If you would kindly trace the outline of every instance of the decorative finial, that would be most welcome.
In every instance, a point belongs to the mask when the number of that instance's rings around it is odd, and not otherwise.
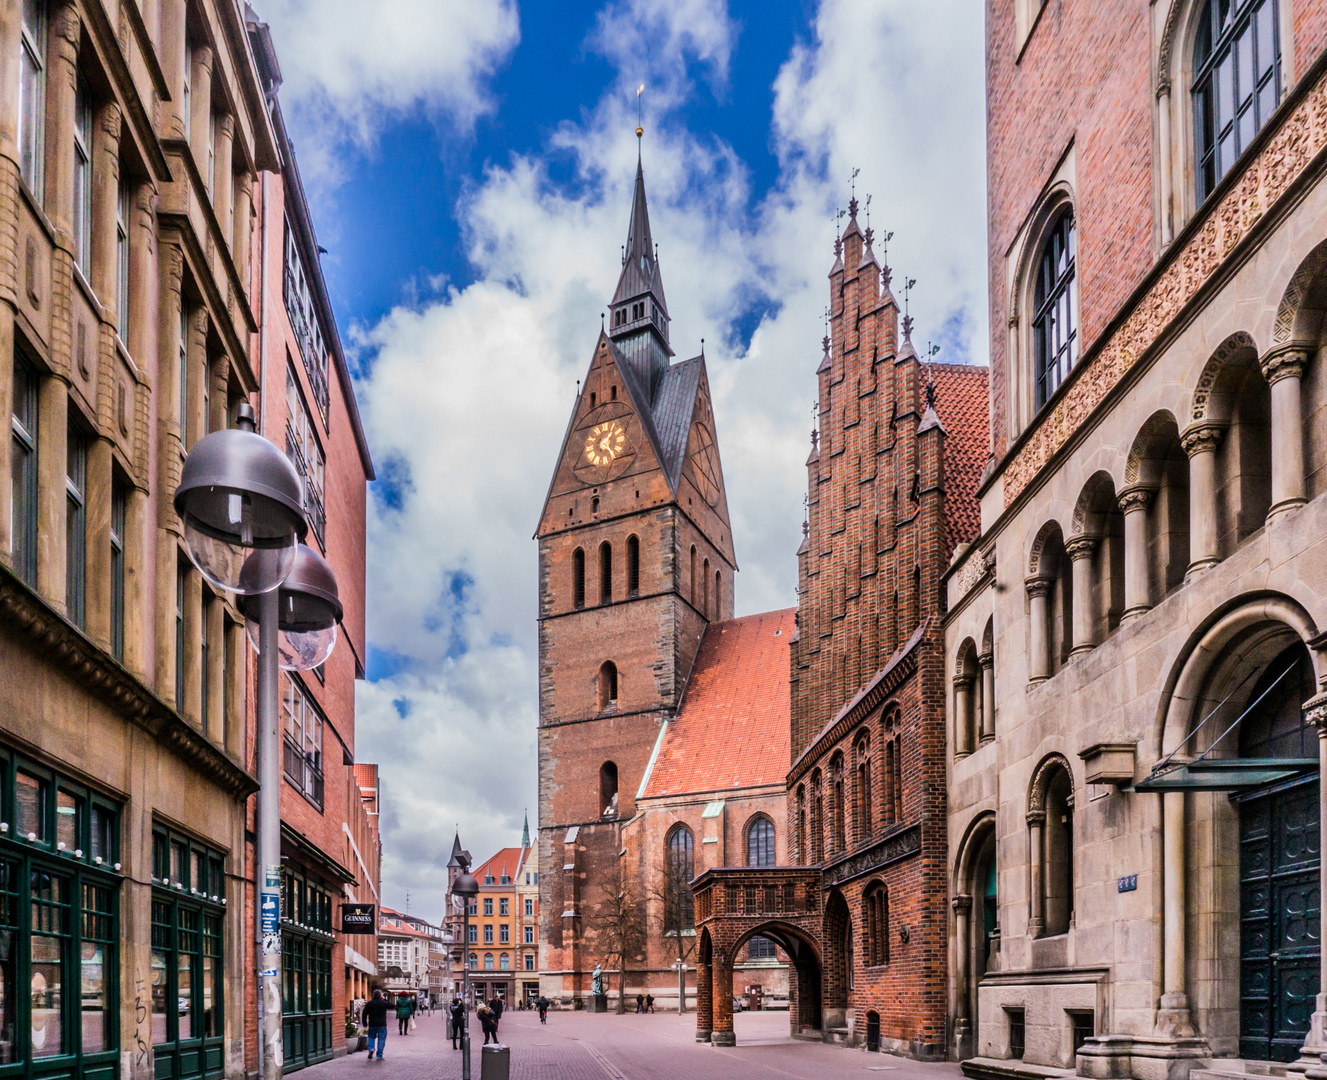
[[[850,185],[852,201],[855,205],[855,181],[861,170],[857,167],[854,167],[851,174],[850,181]],[[853,212],[853,216],[855,216],[855,209]]]
[[[868,232],[870,229],[870,207],[872,199],[872,194],[867,194],[865,202],[865,206],[867,225]]]
[[[702,336],[700,339],[701,348],[701,352],[702,358],[704,355],[704,348],[705,340]]]
[[[640,141],[643,135],[643,130],[641,106],[641,97],[645,87],[642,83],[638,88],[637,92],[638,116],[638,124],[635,132],[638,139],[638,158],[640,150]]]
[[[904,314],[903,325],[904,336],[906,340],[910,341],[911,333],[914,324],[911,315]]]
[[[907,317],[910,291],[916,284],[916,278],[905,278],[904,292],[905,294],[905,318]]]
[[[926,400],[928,409],[934,407],[936,394],[933,379],[933,364],[935,355],[941,351],[941,346],[928,341],[927,350],[927,383],[925,391]]]

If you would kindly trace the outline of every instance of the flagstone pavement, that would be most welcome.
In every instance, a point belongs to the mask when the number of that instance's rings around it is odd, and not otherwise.
[[[582,1012],[549,1012],[547,1025],[540,1025],[537,1013],[506,1010],[500,1024],[501,1041],[510,1048],[510,1080],[822,1080],[844,1076],[889,1076],[887,1080],[961,1080],[956,1064],[922,1064],[891,1056],[789,1038],[787,1012],[742,1013],[735,1016],[736,1048],[718,1048],[694,1042],[695,1014],[593,1015]],[[368,1062],[363,1051],[304,1069],[303,1080],[360,1080],[370,1074],[378,1080],[460,1080],[461,1054],[446,1037],[446,1017],[439,1011],[418,1018],[415,1033],[399,1037],[394,1019],[389,1028],[384,1060]],[[481,1080],[481,1035],[472,1014],[471,1023],[476,1034],[472,1048],[472,1080]]]

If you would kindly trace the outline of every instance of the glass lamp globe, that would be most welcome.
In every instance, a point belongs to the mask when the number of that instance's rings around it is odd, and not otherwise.
[[[173,502],[182,522],[186,547],[193,563],[211,584],[242,596],[256,595],[278,587],[293,567],[298,541],[307,533],[300,477],[283,451],[253,431],[253,409],[245,403],[239,409],[238,427],[212,432],[198,442],[186,459]]]
[[[334,574],[324,559],[310,547],[300,544],[293,557],[293,564],[280,586],[278,597],[278,665],[285,670],[311,670],[325,662],[333,650],[337,636],[337,626],[343,614]],[[256,651],[261,652],[259,604],[256,598],[246,598],[240,605],[246,620],[248,634]],[[263,552],[255,552],[249,559],[262,557]]]

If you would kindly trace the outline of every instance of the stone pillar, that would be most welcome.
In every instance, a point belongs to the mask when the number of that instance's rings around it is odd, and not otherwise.
[[[696,1042],[709,1043],[713,1029],[713,1002],[712,969],[709,963],[699,959],[696,970],[696,989],[697,1015]]]
[[[733,1022],[732,993],[732,961],[725,952],[716,949],[714,953],[712,1003],[713,1030],[711,1036],[711,1043],[715,1046],[735,1046],[735,1036]]]
[[[245,171],[235,176],[231,246],[234,261],[239,279],[247,297],[250,291],[250,274],[252,219],[252,175]]]
[[[148,682],[149,635],[151,630],[150,597],[148,590],[148,571],[155,532],[148,516],[148,499],[146,491],[134,486],[128,493],[126,509],[125,564],[125,606],[124,665],[142,681]]]
[[[212,116],[211,87],[213,63],[213,52],[209,45],[201,45],[191,50],[191,69],[190,130],[188,135],[196,166],[205,185],[208,181],[209,171],[209,156],[212,152]]]
[[[970,991],[969,987],[971,947],[970,932],[970,914],[972,906],[972,896],[962,894],[953,896],[952,901],[956,924],[955,975],[956,1005],[955,1010],[955,1042],[967,1038],[971,1029]]]
[[[1027,813],[1026,819],[1029,830],[1030,904],[1030,913],[1028,936],[1034,938],[1041,936],[1045,924],[1044,911],[1043,854],[1043,837],[1045,821],[1045,810],[1032,810]]]
[[[978,655],[978,660],[980,668],[982,707],[980,742],[984,744],[993,740],[995,736],[995,704],[993,651]]]
[[[226,713],[229,707],[226,665],[230,643],[225,641],[225,610],[223,600],[215,598],[205,608],[207,616],[207,625],[204,629],[208,643],[208,668],[206,681],[208,690],[206,737],[216,746],[224,748],[226,740]]]
[[[1025,586],[1029,599],[1029,652],[1028,663],[1029,683],[1039,683],[1050,677],[1050,630],[1049,597],[1053,584],[1053,578],[1038,577],[1026,580]]]
[[[246,656],[247,640],[243,625],[226,620],[224,624],[226,628],[226,678],[227,682],[225,719],[226,731],[226,750],[235,760],[245,761],[245,744]]]
[[[129,277],[127,326],[120,323],[120,335],[130,355],[140,368],[148,367],[152,343],[152,320],[156,310],[158,291],[156,260],[155,194],[150,183],[137,184],[131,199],[129,229]]]
[[[52,7],[50,11],[47,57],[47,78],[45,166],[45,211],[56,233],[57,245],[73,252],[72,231],[74,188],[75,97],[76,93],[78,48],[81,36],[81,20],[75,5],[71,2]]]
[[[184,656],[183,673],[184,702],[176,702],[177,711],[183,715],[196,727],[201,729],[202,659],[201,643],[203,634],[202,615],[202,576],[191,564],[185,572],[184,586],[183,631]]]
[[[91,285],[103,308],[112,309],[117,293],[116,226],[120,176],[119,153],[122,122],[119,105],[112,101],[102,105],[98,111],[93,136],[92,158],[93,178],[93,213],[91,243]],[[117,326],[123,330],[125,313],[116,311]]]
[[[159,281],[157,382],[154,391],[158,409],[157,452],[157,490],[163,493],[174,491],[178,483],[181,466],[181,438],[179,410],[179,351],[181,339],[180,313],[182,298],[183,253],[176,243],[162,245]],[[180,551],[178,539],[180,527],[169,498],[157,499],[155,678],[157,696],[175,706],[175,642],[176,580]]]
[[[217,116],[214,155],[214,178],[212,195],[213,207],[221,229],[220,244],[233,246],[233,177],[232,173],[235,120],[233,114],[225,113]]]
[[[0,85],[6,88],[0,113],[0,155],[14,163],[14,173],[17,174],[20,156],[17,143],[18,103],[18,90],[20,77],[22,4],[12,4],[0,6]],[[39,198],[41,193],[35,193]]]
[[[68,417],[68,383],[57,375],[40,376],[38,406],[37,589],[56,609],[64,613],[66,609],[66,492]]]
[[[186,141],[190,136],[186,121],[184,88],[190,76],[186,26],[186,0],[160,0],[160,40],[158,44],[161,66],[169,91],[169,101],[163,102],[163,107],[167,110],[166,137]]]
[[[1160,174],[1160,215],[1161,239],[1163,246],[1168,244],[1173,240],[1172,193],[1172,166],[1170,86],[1168,82],[1163,82],[1158,91],[1158,115]],[[1163,73],[1163,78],[1169,79],[1168,73]]]
[[[211,362],[207,375],[210,381],[209,394],[209,414],[207,418],[208,432],[224,429],[228,426],[229,364],[224,352]]]
[[[1181,443],[1190,460],[1190,527],[1191,559],[1188,570],[1189,576],[1198,573],[1218,563],[1216,450],[1224,434],[1224,427],[1205,423],[1188,428],[1181,437]]]
[[[86,516],[85,627],[88,636],[101,647],[109,652],[111,635],[111,557],[110,536],[112,493],[112,448],[109,440],[98,437],[89,440],[85,497]]]
[[[190,312],[188,322],[187,362],[188,384],[188,411],[181,428],[181,437],[186,454],[207,431],[209,420],[208,385],[211,378],[208,351],[209,317],[205,308],[200,305]]]
[[[1301,400],[1301,377],[1308,357],[1305,350],[1292,348],[1271,353],[1260,361],[1262,373],[1270,385],[1271,406],[1272,478],[1272,501],[1268,517],[1304,505],[1306,501]]]
[[[1101,538],[1094,536],[1078,535],[1070,538],[1064,546],[1072,561],[1073,601],[1072,606],[1072,656],[1091,650],[1095,644],[1096,598],[1096,579],[1093,560]]]
[[[972,738],[973,723],[972,710],[973,698],[972,694],[974,682],[973,676],[960,674],[953,678],[955,729],[954,735],[955,758],[967,757],[973,751]]]
[[[1172,1038],[1192,1037],[1195,1033],[1190,1017],[1187,999],[1185,970],[1186,960],[1185,926],[1186,902],[1185,859],[1185,796],[1182,790],[1162,793],[1163,874],[1163,992],[1159,1002],[1155,1034]]]
[[[1119,494],[1118,503],[1124,516],[1125,548],[1125,609],[1121,619],[1127,620],[1142,614],[1151,607],[1148,569],[1147,530],[1147,510],[1155,494],[1153,489],[1135,486],[1127,488]]]

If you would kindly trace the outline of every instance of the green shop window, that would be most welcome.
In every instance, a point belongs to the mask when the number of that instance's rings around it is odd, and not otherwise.
[[[224,1072],[222,931],[225,901],[224,861],[220,853],[169,830],[157,829],[153,837],[151,1025],[156,1080],[190,1080],[197,1077],[220,1077]]]
[[[282,920],[283,944],[283,1042],[286,1072],[293,1071],[333,1057],[332,988],[332,897],[328,890],[299,872],[286,867],[283,871]]]

